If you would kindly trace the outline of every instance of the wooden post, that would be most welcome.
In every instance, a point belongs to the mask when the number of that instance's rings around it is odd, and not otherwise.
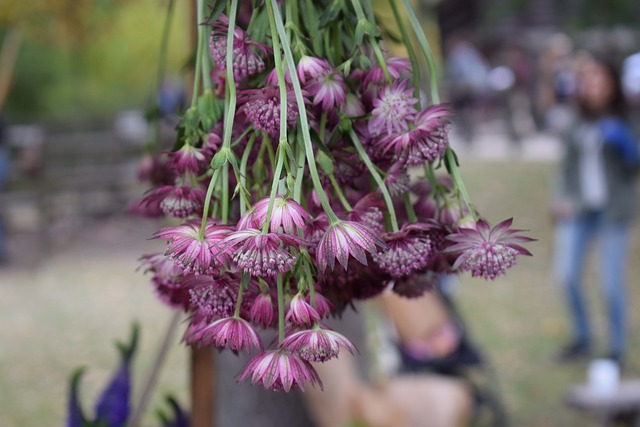
[[[198,348],[192,345],[191,350],[191,427],[213,427],[215,424],[215,413],[214,409],[215,401],[215,354],[212,347]]]

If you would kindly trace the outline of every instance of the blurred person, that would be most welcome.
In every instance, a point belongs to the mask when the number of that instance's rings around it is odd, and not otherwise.
[[[485,93],[487,89],[486,79],[489,72],[489,67],[486,61],[476,47],[463,36],[455,35],[446,44],[446,53],[445,66],[447,91],[455,112],[454,122],[465,141],[470,144],[473,133],[474,121],[473,116],[473,108],[476,103]]]
[[[9,149],[7,141],[6,143],[5,126],[4,122],[0,116],[0,195],[4,190],[8,179],[9,167]],[[2,216],[3,212],[0,208],[0,265],[7,263],[7,232],[3,217]]]
[[[622,361],[626,345],[626,314],[624,281],[631,222],[634,215],[634,179],[640,163],[640,154],[635,138],[623,118],[624,102],[617,70],[606,62],[596,59],[583,62],[579,76],[576,99],[579,114],[565,136],[566,153],[560,165],[558,189],[552,211],[557,222],[556,273],[565,291],[573,329],[573,339],[559,353],[559,360],[569,361],[590,356],[592,342],[591,329],[582,289],[582,278],[587,249],[594,237],[599,236],[600,278],[608,312],[609,332],[609,357],[617,361]]]

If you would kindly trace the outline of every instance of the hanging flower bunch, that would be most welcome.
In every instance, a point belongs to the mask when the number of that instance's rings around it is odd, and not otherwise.
[[[161,300],[190,314],[184,338],[185,343],[239,351],[257,351],[240,377],[273,389],[285,390],[321,382],[310,362],[323,362],[338,356],[340,349],[355,352],[349,339],[323,325],[323,320],[356,300],[374,297],[387,288],[411,298],[430,290],[439,276],[469,270],[475,276],[494,279],[515,263],[518,255],[530,253],[518,243],[529,241],[505,221],[493,229],[477,216],[458,173],[456,156],[447,143],[451,109],[439,102],[435,68],[431,52],[408,0],[403,2],[422,50],[415,53],[394,0],[390,2],[410,59],[387,56],[381,44],[382,40],[369,0],[255,1],[252,8],[238,6],[238,0],[218,1],[207,18],[203,0],[198,0],[199,31],[192,105],[181,116],[177,141],[166,162],[148,163],[146,176],[154,176],[156,185],[136,208],[145,215],[177,217],[182,224],[157,231],[155,237],[167,242],[166,252],[143,258]],[[432,84],[430,105],[419,91],[420,56],[425,56]],[[279,337],[267,349],[256,329],[275,329]],[[447,169],[449,176],[437,177],[436,169]]]

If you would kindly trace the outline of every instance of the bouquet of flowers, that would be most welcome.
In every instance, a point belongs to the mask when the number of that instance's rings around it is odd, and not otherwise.
[[[388,289],[407,297],[415,297],[431,289],[438,277],[465,271],[492,280],[514,264],[518,255],[530,253],[519,244],[531,240],[512,228],[510,219],[493,228],[476,213],[459,174],[456,156],[447,141],[452,110],[439,101],[436,67],[433,56],[409,0],[389,1],[409,59],[387,56],[370,0],[323,0],[230,2],[219,0],[209,9],[198,0],[198,37],[192,103],[181,116],[174,148],[165,156],[147,160],[143,173],[155,186],[135,207],[140,215],[177,217],[182,224],[159,230],[154,237],[167,241],[167,252],[143,257],[159,297],[172,307],[188,312],[189,319],[184,338],[186,344],[257,353],[239,376],[268,389],[289,390],[322,383],[311,363],[336,358],[340,350],[355,351],[349,339],[323,325],[323,319],[350,306],[354,300],[370,298]],[[430,99],[419,90],[420,73],[427,70],[431,82]],[[256,328],[274,329],[277,339],[266,348]],[[407,14],[413,37],[405,26],[403,14]],[[413,36],[420,48],[414,49]]]

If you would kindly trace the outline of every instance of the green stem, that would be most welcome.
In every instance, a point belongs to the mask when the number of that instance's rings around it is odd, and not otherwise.
[[[305,166],[305,150],[300,148],[299,144],[296,144],[296,148],[298,152],[296,159],[297,166],[294,187],[294,192],[293,197],[296,202],[301,203],[302,186],[303,182]],[[295,140],[299,141],[299,133],[297,139]]]
[[[199,238],[201,241],[204,237],[204,234],[206,227],[207,220],[209,212],[209,208],[213,193],[219,174],[220,170],[218,169],[214,171],[214,172],[208,187],[207,192],[204,203],[201,226],[199,234]]]
[[[458,190],[469,211],[473,218],[477,223],[478,217],[477,213],[473,207],[470,198],[463,180],[460,174],[454,152],[451,148],[447,148],[446,155],[451,175],[454,181],[455,186]]]
[[[414,90],[414,96],[416,99],[420,99],[420,70],[418,60],[411,41],[405,28],[395,0],[388,0],[391,7],[398,27],[401,33],[402,38],[407,50],[411,64]]]
[[[375,166],[364,149],[353,129],[351,129],[349,133],[355,148],[361,158],[364,162],[378,186],[382,194],[389,213],[391,225],[394,232],[399,230],[396,214],[394,208],[392,199],[384,181],[377,171]]]
[[[228,31],[227,38],[226,67],[226,84],[227,102],[225,105],[225,130],[223,142],[223,146],[228,147],[230,146],[236,107],[236,89],[233,68],[233,47],[235,26],[238,4],[238,0],[231,0]]]
[[[393,83],[390,75],[380,47],[376,38],[372,36],[368,36],[378,63],[382,69],[386,79],[389,84]],[[352,0],[352,4],[357,16],[359,22],[363,20],[368,21],[359,0]]]
[[[333,173],[329,173],[328,176],[337,196],[345,210],[350,211],[352,210],[352,208],[341,189]]]
[[[285,335],[285,320],[284,301],[283,278],[280,274],[277,277],[277,289],[278,311],[278,316],[279,338],[280,343],[284,339]]]
[[[203,86],[205,90],[212,90],[211,73],[211,66],[209,52],[205,46],[207,46],[207,37],[204,24],[205,20],[204,11],[205,7],[204,0],[197,0],[197,9],[198,31],[198,45],[203,47],[198,49],[198,55],[201,55],[202,67],[201,66]]]
[[[222,167],[222,206],[221,221],[225,226],[228,222],[229,210],[229,164],[225,163]]]
[[[403,195],[403,199],[409,222],[416,222],[417,218],[413,205],[411,201],[409,192],[405,192]]]
[[[240,167],[240,182],[242,187],[246,188],[247,173],[246,172],[249,155],[256,138],[255,132],[250,137],[242,157]],[[240,197],[240,214],[243,215],[246,211],[248,204],[244,197]]]
[[[246,286],[247,288],[250,278],[251,277],[247,274],[243,273],[241,279],[241,283],[239,287],[236,304],[234,314],[233,318],[234,317],[239,318],[240,316],[240,311],[242,303],[243,297],[243,293]]]
[[[338,218],[331,207],[325,192],[322,187],[319,177],[315,161],[309,127],[309,122],[301,87],[296,70],[296,65],[291,50],[277,5],[277,0],[270,0],[270,4],[276,26],[282,45],[284,51],[288,69],[290,74],[299,112],[299,124],[301,127],[307,161],[314,188],[318,194],[323,209],[327,215],[330,225],[334,225],[340,222]]]
[[[432,99],[434,104],[439,104],[440,102],[438,87],[438,82],[437,67],[431,48],[416,15],[410,0],[403,0],[403,4],[408,16],[410,22],[427,61],[429,72]]]

